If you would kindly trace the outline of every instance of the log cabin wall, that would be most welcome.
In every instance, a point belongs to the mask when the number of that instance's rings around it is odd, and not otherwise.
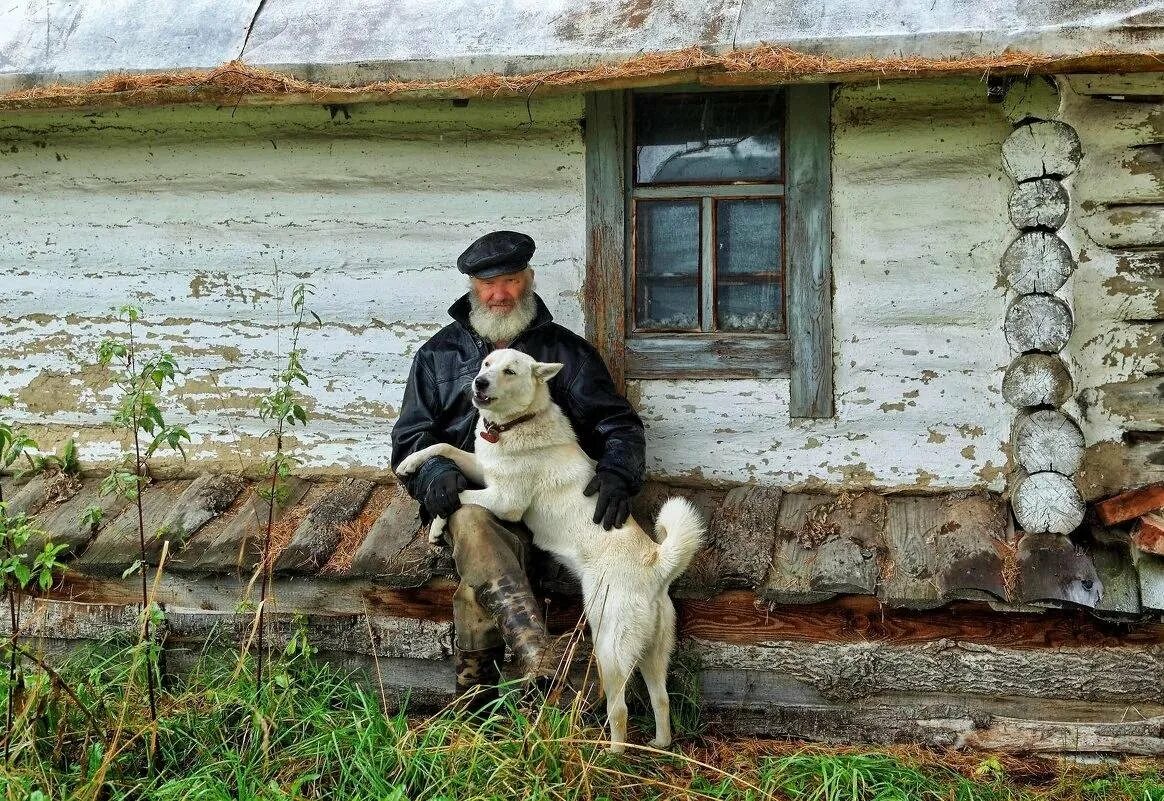
[[[522,102],[405,103],[327,110],[317,107],[122,110],[99,113],[29,113],[0,117],[0,196],[11,222],[0,233],[0,316],[8,331],[0,347],[0,391],[16,396],[14,414],[49,446],[75,434],[86,466],[100,466],[114,458],[119,445],[104,424],[111,411],[107,377],[92,365],[94,345],[113,328],[109,308],[126,301],[141,304],[150,318],[147,337],[173,350],[188,371],[171,415],[193,421],[191,461],[173,470],[254,470],[266,448],[253,407],[275,365],[275,307],[270,295],[276,263],[288,285],[305,278],[318,286],[313,305],[325,323],[304,337],[312,421],[295,442],[306,469],[316,474],[386,476],[389,438],[412,352],[447,320],[443,311],[464,285],[451,264],[468,240],[495,227],[526,229],[538,242],[538,288],[560,322],[581,331],[585,197],[580,97]],[[690,483],[751,481],[799,488],[1003,489],[1011,419],[998,387],[1009,357],[1001,326],[1007,297],[998,285],[998,263],[1008,238],[1007,199],[1011,188],[998,154],[1012,127],[977,79],[952,79],[841,86],[836,90],[833,111],[833,360],[836,413],[830,420],[789,420],[789,380],[634,381],[628,390],[647,422],[651,474]]]

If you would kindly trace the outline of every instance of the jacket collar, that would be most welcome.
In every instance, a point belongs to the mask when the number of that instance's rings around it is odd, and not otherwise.
[[[448,310],[448,314],[458,323],[468,331],[476,333],[472,328],[469,319],[471,306],[468,292],[451,305]],[[526,333],[553,321],[551,313],[539,295],[534,292],[534,300],[536,309],[534,318],[530,324],[515,340]]]

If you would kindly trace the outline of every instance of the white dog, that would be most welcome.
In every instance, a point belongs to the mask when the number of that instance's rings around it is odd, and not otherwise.
[[[624,688],[634,668],[639,667],[649,692],[657,728],[651,745],[662,749],[671,743],[669,700],[665,684],[669,661],[675,642],[675,611],[668,594],[668,585],[684,571],[701,544],[705,529],[700,515],[686,499],[675,497],[664,503],[656,523],[657,543],[632,519],[611,532],[592,522],[596,499],[582,494],[595,472],[595,463],[582,450],[567,418],[551,399],[547,384],[563,365],[542,363],[517,350],[503,349],[489,354],[474,382],[473,404],[480,410],[475,454],[444,444],[430,446],[404,459],[397,471],[402,477],[413,473],[428,459],[438,455],[452,459],[468,479],[486,488],[460,492],[461,503],[484,506],[503,521],[524,521],[533,534],[534,545],[553,554],[579,578],[610,723],[612,751],[623,751],[626,739],[627,711]],[[439,541],[445,522],[437,517],[430,529],[430,540]]]

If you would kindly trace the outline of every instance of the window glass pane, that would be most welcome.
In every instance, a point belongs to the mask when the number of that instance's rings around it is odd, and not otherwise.
[[[775,199],[717,200],[716,207],[716,314],[718,331],[778,331],[783,329],[782,287],[781,202]]]
[[[699,309],[700,261],[700,200],[681,200],[677,201],[640,201],[635,204],[636,304],[636,327],[641,330],[698,330],[700,323]]]
[[[713,93],[639,94],[634,97],[635,153],[635,180],[637,184],[751,181],[775,181],[781,179],[781,149],[782,105],[780,92],[717,92]]]

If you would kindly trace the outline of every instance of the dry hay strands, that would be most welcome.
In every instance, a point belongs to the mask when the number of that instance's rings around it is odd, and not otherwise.
[[[57,84],[0,93],[0,110],[111,105],[155,105],[184,102],[237,103],[249,98],[254,102],[362,102],[407,97],[527,96],[539,90],[576,91],[635,86],[648,83],[698,82],[741,85],[845,75],[853,80],[953,74],[1025,73],[1082,70],[1145,69],[1164,70],[1162,54],[1095,51],[1067,58],[1017,50],[994,55],[948,58],[909,56],[844,58],[797,51],[787,47],[762,44],[754,47],[717,53],[698,47],[635,56],[621,61],[568,69],[540,71],[518,75],[480,74],[440,80],[390,80],[350,86],[319,83],[234,60],[213,69],[110,75],[81,85]]]

